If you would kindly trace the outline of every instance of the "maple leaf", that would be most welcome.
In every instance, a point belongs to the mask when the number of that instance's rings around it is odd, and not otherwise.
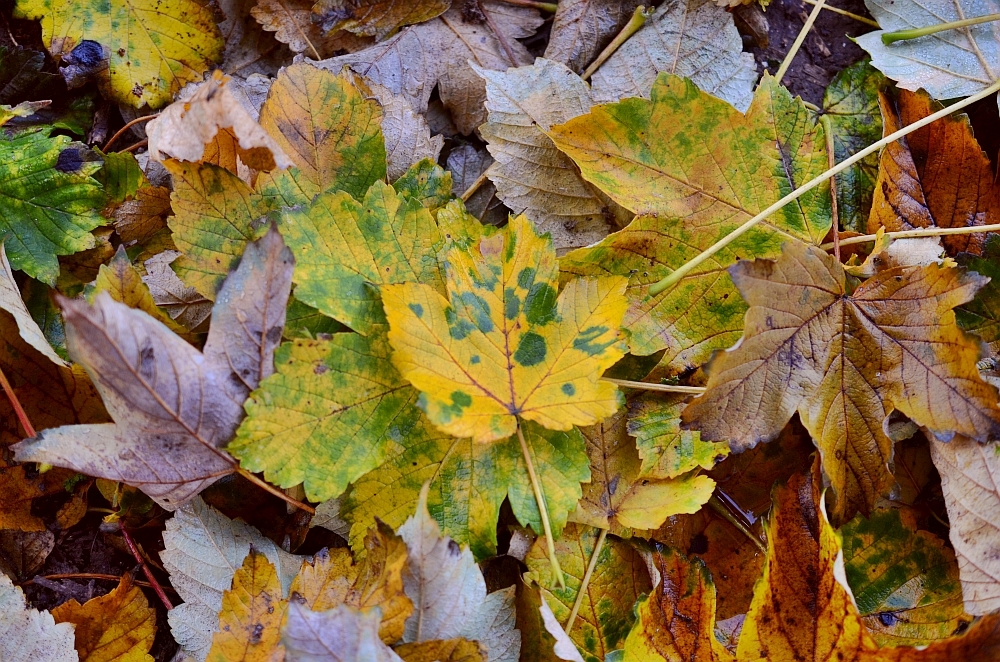
[[[630,352],[643,356],[667,349],[660,362],[673,374],[705,362],[714,350],[732,345],[740,335],[745,307],[725,270],[741,256],[776,257],[788,236],[819,244],[831,226],[829,190],[820,186],[744,234],[702,267],[660,295],[650,296],[648,288],[792,189],[828,168],[824,131],[813,123],[805,107],[767,75],[762,81],[746,115],[679,78],[662,74],[654,85],[650,100],[630,99],[599,107],[548,132],[557,146],[574,159],[586,179],[610,195],[619,204],[640,214],[628,227],[593,246],[572,252],[561,260],[560,268],[568,274],[591,276],[610,273],[631,276],[625,325],[631,331]]]
[[[22,466],[6,466],[0,461],[0,493],[4,494],[3,508],[0,512],[0,530],[39,531],[46,531],[44,520],[31,513],[32,504],[36,498],[65,492],[64,483],[71,475],[64,471],[53,470],[33,476]]]
[[[256,551],[252,549],[234,575],[232,587],[223,594],[218,629],[213,635],[211,648],[206,659],[211,662],[246,662],[283,659],[283,653],[280,649],[281,626],[288,603],[282,597],[282,588],[274,567],[265,555]]]
[[[859,613],[868,630],[880,646],[898,645],[921,646],[936,640],[944,640],[965,628],[972,619],[962,609],[962,593],[954,553],[930,532],[918,531],[914,511],[893,508],[874,511],[868,519],[857,517],[840,529],[847,582],[852,590]]]
[[[290,662],[352,662],[356,660],[364,660],[374,662],[404,662],[378,638],[380,616],[378,610],[363,611],[344,605],[322,612],[311,611],[293,601],[289,605],[287,621],[282,629],[282,642],[286,650],[286,659]]]
[[[452,0],[318,0],[313,9],[324,31],[329,32],[343,29],[361,35],[373,36],[380,41],[402,27],[428,21],[444,13],[452,5]]]
[[[72,623],[75,627],[75,646],[81,662],[153,662],[153,657],[149,654],[156,632],[156,611],[150,607],[141,589],[134,585],[130,574],[125,574],[117,587],[107,594],[87,601],[82,605],[73,598],[52,610],[52,616],[57,623]]]
[[[879,227],[891,232],[926,227],[962,227],[1000,222],[1000,187],[995,184],[991,164],[974,138],[968,116],[952,115],[912,133],[905,138],[887,145],[881,156],[879,172],[871,214],[868,220],[868,233],[874,233]],[[886,135],[923,118],[941,108],[925,92],[913,93],[902,90],[896,100],[884,92],[879,95]],[[951,254],[961,251],[981,253],[986,234],[942,237],[945,246]]]
[[[625,353],[618,328],[624,309],[624,277],[571,280],[556,299],[556,261],[550,238],[538,235],[529,221],[522,216],[512,220],[504,231],[483,239],[473,249],[451,248],[444,257],[449,293],[448,301],[429,284],[411,283],[383,286],[382,292],[394,362],[403,376],[422,392],[421,406],[435,425],[455,436],[471,436],[482,443],[502,439],[515,433],[518,416],[560,431],[595,422],[617,410],[620,396],[613,384],[597,381],[601,373]]]
[[[147,105],[156,109],[166,104],[186,83],[201,80],[201,75],[213,64],[222,61],[223,40],[210,10],[195,0],[171,0],[165,3],[159,0],[114,0],[96,5],[82,0],[18,0],[14,8],[15,18],[41,20],[43,41],[56,61],[70,62],[86,71],[96,70],[103,93],[117,103],[137,108]]]
[[[93,306],[75,300],[62,300],[70,354],[87,369],[116,424],[67,426],[48,431],[15,447],[19,461],[39,461],[68,466],[87,474],[137,485],[166,508],[176,508],[215,480],[236,470],[235,461],[220,448],[231,437],[243,415],[242,404],[250,390],[273,371],[271,354],[279,341],[291,279],[292,257],[275,229],[248,248],[239,266],[220,291],[213,313],[214,322],[202,354],[146,314],[114,301],[105,292],[98,295]]]
[[[92,177],[100,169],[100,160],[83,145],[61,135],[50,137],[46,129],[27,130],[0,142],[0,162],[7,164],[0,168],[0,195],[6,200],[0,213],[0,233],[4,238],[4,249],[12,267],[53,286],[59,273],[58,255],[68,255],[94,247],[95,241],[90,231],[106,222],[99,214],[106,200],[100,184]]]
[[[699,429],[705,440],[729,440],[732,450],[742,450],[774,438],[796,410],[820,450],[824,471],[836,493],[835,518],[849,519],[857,511],[869,513],[877,498],[893,485],[887,465],[893,445],[883,430],[883,420],[895,409],[945,440],[958,433],[984,440],[1000,432],[996,390],[981,379],[976,369],[979,347],[955,325],[954,307],[969,300],[984,283],[983,277],[935,264],[923,267],[901,267],[885,270],[850,291],[846,275],[837,260],[817,248],[790,242],[778,260],[742,261],[730,269],[731,276],[750,306],[744,337],[737,347],[717,357],[709,367],[708,391],[683,410],[683,422]]]
[[[0,572],[0,654],[5,662],[75,662],[79,659],[74,647],[74,638],[73,627],[68,624],[56,624],[51,614],[27,607],[24,594],[19,586],[14,586],[9,578]]]
[[[628,434],[634,437],[638,456],[642,462],[639,472],[640,477],[658,479],[674,478],[697,468],[710,469],[729,454],[728,443],[702,441],[698,433],[682,429],[680,417],[684,404],[684,398],[679,396],[663,396],[648,394],[629,400],[629,408],[627,428]]]
[[[601,0],[564,0],[558,3],[544,55],[545,59],[564,64],[575,73],[581,74],[585,69],[630,20],[635,9],[641,4],[641,0],[615,0],[608,2]]]

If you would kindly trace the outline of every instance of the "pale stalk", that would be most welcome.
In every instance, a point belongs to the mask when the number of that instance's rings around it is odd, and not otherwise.
[[[735,229],[720,240],[664,278],[650,287],[649,294],[655,296],[675,285],[700,265],[772,214],[786,205],[885,146],[915,131],[993,94],[1000,90],[1000,79],[987,88],[976,94],[940,110],[881,139],[786,195]],[[842,246],[845,240],[841,240]]]
[[[589,563],[584,575],[569,617],[564,627],[565,633],[569,636],[582,603],[582,600],[596,566],[608,532],[608,529],[600,529],[600,533],[591,556]]]
[[[819,15],[825,4],[825,0],[818,0],[812,10],[794,42],[781,64],[775,76],[775,81],[780,83],[791,64],[791,63]]]
[[[875,20],[844,10],[840,8],[824,4],[823,9],[848,17],[876,28],[877,29],[881,27],[879,25]],[[811,5],[815,5],[820,4],[815,0],[801,0],[805,3]]]
[[[466,190],[461,196],[462,202],[467,202],[469,199],[487,179],[487,171],[484,171]]]
[[[557,11],[558,7],[556,3],[541,2],[534,0],[501,0],[503,3],[515,6],[533,8],[550,13],[554,13]]]
[[[836,177],[830,179],[831,215],[831,230],[833,237],[833,247],[836,260],[840,262],[839,221],[839,217],[836,182]],[[828,154],[828,167],[834,166],[835,152],[832,123],[829,115],[821,115],[820,121],[823,126],[825,135]]]
[[[647,9],[641,5],[635,9],[635,10],[630,20],[626,25],[612,41],[598,56],[590,66],[585,71],[582,76],[582,80],[588,80],[598,68],[617,51],[617,49],[643,26],[648,18],[652,15],[653,9]]]
[[[883,233],[886,236],[895,239],[931,237],[983,233],[990,232],[1000,232],[1000,224],[971,226],[952,228],[941,228],[935,227]],[[839,240],[839,246],[860,244],[875,241],[876,234],[857,236]],[[830,250],[834,245],[832,241],[819,246],[825,250]]]
[[[532,488],[539,509],[540,517],[543,527],[551,568],[555,579],[561,589],[566,589],[564,577],[556,555],[554,540],[544,498],[539,480],[525,439],[521,427],[519,420],[516,430],[528,471]]]
[[[936,24],[922,28],[916,28],[884,33],[881,38],[883,44],[887,46],[898,41],[909,40],[949,30],[962,28],[984,23],[1000,20],[1000,14],[991,14],[952,22]]]
[[[701,394],[707,390],[703,387],[650,383],[638,381],[624,380],[608,378],[602,378],[602,380],[616,385],[620,387],[675,393],[692,394]]]

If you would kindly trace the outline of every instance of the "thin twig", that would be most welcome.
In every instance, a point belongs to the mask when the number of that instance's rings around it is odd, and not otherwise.
[[[775,76],[775,82],[780,83],[783,77],[787,71],[805,39],[819,15],[822,9],[825,4],[825,0],[818,0],[814,6],[798,35],[782,62]]]
[[[878,23],[874,20],[827,4],[823,4],[823,9],[845,16],[879,29],[880,27]],[[801,1],[807,4],[812,5],[820,4],[815,0],[803,0]]]
[[[131,152],[148,145],[148,139],[144,139],[130,146],[118,151],[122,153],[127,152]]]
[[[49,580],[74,579],[85,579],[104,580],[120,582],[121,576],[111,574],[93,573],[56,573],[58,574],[40,575],[39,577]],[[138,580],[132,580],[135,585],[146,588],[154,588],[151,583]],[[168,591],[177,594],[176,590],[169,586],[163,588],[164,591]],[[22,586],[35,583],[33,578],[20,584]]]
[[[656,391],[690,394],[701,394],[707,390],[703,387],[663,384],[607,378],[602,378],[602,380],[615,384],[622,387]]]
[[[647,9],[641,5],[635,9],[635,10],[628,23],[598,56],[585,71],[582,76],[583,80],[588,80],[604,63],[608,59],[617,51],[619,47],[623,44],[644,25],[646,21],[653,13],[653,9]]]
[[[933,227],[883,233],[886,236],[895,239],[915,238],[984,233],[991,232],[1000,232],[1000,224],[977,226],[968,226],[953,228],[945,228]],[[876,235],[871,234],[851,237],[839,241],[840,246],[861,244],[875,241]],[[833,242],[826,242],[819,247],[824,250],[829,250],[835,247]]]
[[[836,186],[836,177],[831,177],[830,182],[831,212],[832,220],[833,247],[835,259],[840,263],[841,257],[840,253],[839,232],[839,217]],[[828,153],[828,167],[835,167],[835,148],[833,136],[833,130],[829,115],[824,115],[819,119],[823,125],[826,141]]]
[[[502,2],[509,5],[532,8],[549,13],[555,13],[559,6],[555,3],[540,2],[535,0],[499,0]]]
[[[511,63],[511,67],[518,67],[519,65],[512,48],[505,35],[494,22],[489,12],[483,7],[481,2],[477,0],[477,6],[484,17],[487,23],[499,42]]]
[[[709,500],[709,505],[714,511],[739,530],[753,543],[758,550],[766,555],[767,549],[758,537],[754,534],[743,520],[743,518],[738,516],[730,510],[726,503],[720,499],[715,492]]]
[[[172,609],[173,605],[167,597],[164,591],[149,568],[146,562],[128,531],[125,527],[120,525],[119,528],[126,543],[133,556],[140,565],[152,588],[168,611]]]
[[[128,130],[137,124],[153,119],[158,117],[159,113],[149,115],[136,118],[128,122],[120,129],[108,140],[107,140],[102,148],[102,152],[107,153],[110,146],[121,136]]]
[[[554,541],[543,492],[525,439],[521,428],[520,421],[518,421],[516,430],[528,471],[530,480],[539,511],[547,546],[551,568],[555,579],[561,589],[566,587],[564,576],[556,556]]]
[[[15,411],[16,416],[24,429],[27,436],[26,438],[34,438],[37,434],[28,417],[21,405],[11,385],[0,368],[0,384],[11,403]]]
[[[583,596],[588,586],[594,570],[597,564],[599,557],[601,551],[608,533],[608,529],[601,529],[579,589],[569,617],[564,628],[567,635],[569,635],[582,603]]]
[[[487,171],[484,171],[468,188],[461,196],[462,202],[467,202],[483,183],[488,180]]]
[[[259,487],[292,505],[302,510],[311,514],[315,514],[315,508],[297,500],[248,471],[240,466],[235,469],[240,475]]]
[[[701,253],[650,287],[649,292],[651,296],[655,296],[675,285],[696,268],[776,211],[885,146],[915,131],[993,94],[1000,90],[1000,79],[984,90],[936,112],[885,137],[857,153],[796,189],[751,218]],[[839,242],[844,246],[846,240]]]

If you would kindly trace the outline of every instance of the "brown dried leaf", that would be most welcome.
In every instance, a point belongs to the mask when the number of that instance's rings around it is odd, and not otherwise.
[[[562,0],[558,5],[552,25],[549,42],[544,53],[546,59],[562,63],[577,74],[581,74],[603,49],[628,22],[636,8],[643,4],[642,0]]]
[[[0,576],[6,575],[20,582],[26,581],[32,578],[42,567],[55,546],[55,535],[49,530],[33,531],[0,530]]]
[[[143,186],[138,190],[134,199],[126,201],[114,211],[114,225],[118,234],[127,245],[146,242],[157,232],[168,225],[166,219],[171,210],[170,199],[170,192],[167,188],[158,186]]]
[[[373,36],[380,41],[402,27],[428,21],[442,14],[451,6],[453,0],[318,0],[312,9],[321,21],[324,32],[344,30],[361,35]]]
[[[275,39],[287,45],[293,53],[304,53],[316,59],[321,59],[319,47],[323,40],[323,35],[318,24],[313,22],[312,0],[257,0],[256,4],[249,12],[265,31],[273,32]]]

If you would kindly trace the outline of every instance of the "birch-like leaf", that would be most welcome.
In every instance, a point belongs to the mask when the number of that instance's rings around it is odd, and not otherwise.
[[[0,657],[6,662],[77,662],[79,658],[74,646],[74,628],[68,624],[56,624],[51,614],[27,607],[24,594],[20,587],[14,586],[9,578],[0,572]]]
[[[866,6],[882,29],[857,37],[857,43],[872,55],[872,64],[904,89],[914,91],[924,88],[933,98],[943,100],[969,96],[987,87],[1000,77],[1000,26],[996,21],[943,31],[916,39],[897,42],[887,46],[880,39],[887,32],[926,27],[1000,12],[1000,3],[996,0],[866,0]]]

